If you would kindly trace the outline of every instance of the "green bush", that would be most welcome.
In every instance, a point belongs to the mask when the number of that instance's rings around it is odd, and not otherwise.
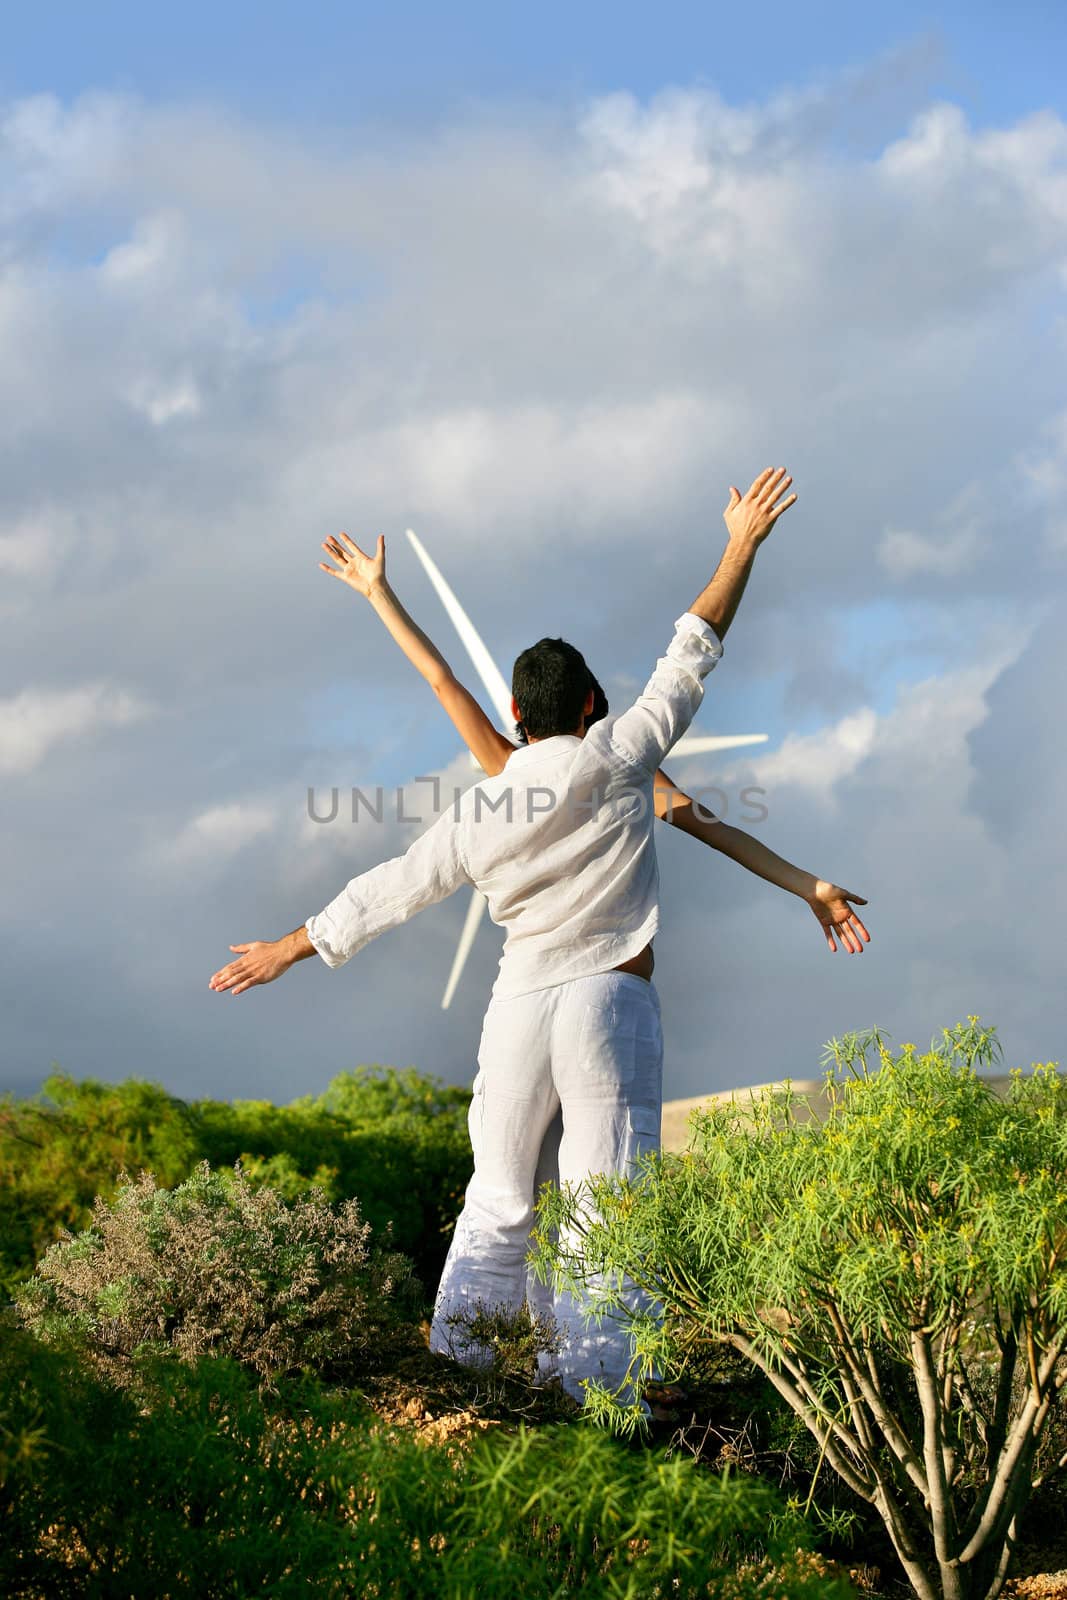
[[[1030,1489],[1043,1478],[1038,1459],[1065,1373],[1067,1338],[1067,1085],[1051,1065],[1013,1076],[1008,1098],[999,1100],[976,1073],[999,1053],[993,1032],[971,1018],[922,1055],[909,1044],[894,1058],[876,1034],[831,1043],[826,1120],[808,1121],[791,1095],[766,1094],[751,1107],[723,1104],[696,1116],[691,1150],[654,1160],[636,1182],[603,1179],[544,1203],[541,1227],[571,1230],[555,1264],[565,1281],[586,1285],[600,1306],[625,1312],[622,1282],[628,1276],[663,1308],[631,1318],[636,1368],[682,1371],[689,1354],[715,1341],[729,1343],[762,1371],[812,1434],[826,1465],[881,1516],[913,1589],[925,1600],[990,1600],[999,1593]],[[603,1417],[626,1420],[611,1396],[594,1396]],[[553,1262],[546,1232],[541,1264]]]
[[[410,1433],[383,1427],[349,1397],[305,1379],[262,1394],[242,1368],[220,1357],[187,1365],[141,1356],[133,1364],[136,1386],[118,1391],[84,1368],[72,1350],[43,1346],[21,1330],[0,1330],[0,1590],[9,1600],[128,1599],[129,1595],[215,1600],[243,1597],[420,1600],[552,1600],[579,1594],[587,1600],[690,1600],[715,1594],[723,1600],[834,1600],[850,1591],[796,1554],[805,1530],[769,1487],[754,1480],[719,1478],[687,1460],[631,1449],[582,1426],[486,1436],[472,1448],[429,1446]],[[20,1451],[4,1443],[30,1439]]]
[[[410,1310],[410,1264],[398,1254],[373,1247],[355,1199],[333,1208],[317,1193],[288,1202],[269,1188],[253,1188],[241,1172],[212,1172],[206,1162],[174,1190],[159,1189],[150,1173],[122,1182],[114,1202],[95,1201],[91,1227],[52,1246],[16,1300],[22,1322],[46,1337],[76,1335],[108,1363],[120,1362],[145,1344],[165,1345],[187,1360],[206,1354],[226,1354],[267,1380],[300,1369],[353,1373],[400,1335],[399,1310]]]
[[[411,1257],[426,1289],[435,1290],[471,1169],[472,1161],[467,1124],[470,1091],[448,1086],[415,1071],[363,1067],[337,1075],[320,1097],[302,1097],[283,1107],[256,1101],[195,1101],[199,1153],[215,1166],[228,1166],[240,1159],[253,1178],[284,1185],[289,1196],[318,1183],[333,1201],[357,1195],[365,1218],[378,1231],[391,1224],[395,1246]]]
[[[465,1119],[470,1093],[409,1070],[362,1068],[338,1075],[321,1097],[304,1097],[282,1107],[266,1101],[181,1101],[155,1085],[132,1079],[115,1085],[54,1074],[34,1098],[0,1097],[0,1297],[11,1294],[62,1231],[86,1227],[95,1196],[114,1197],[121,1171],[150,1170],[167,1189],[187,1178],[201,1159],[220,1169],[241,1161],[250,1182],[272,1187],[290,1201],[318,1186],[334,1202],[358,1196],[364,1217],[378,1234],[391,1222],[395,1246],[411,1257],[427,1291],[435,1287],[472,1163]]]
[[[112,1195],[119,1171],[149,1169],[167,1187],[188,1176],[200,1153],[194,1109],[156,1085],[135,1080],[116,1085],[87,1080],[79,1083],[58,1072],[47,1079],[40,1096],[19,1100],[8,1094],[0,1097],[0,1299],[9,1295],[63,1230],[85,1227],[96,1194]]]
[[[0,1592],[11,1600],[129,1600],[130,1596],[164,1596],[194,1600],[260,1595],[276,1600],[298,1600],[309,1594],[341,1598],[357,1594],[356,1555],[347,1527],[348,1491],[340,1445],[298,1409],[296,1424],[236,1364],[219,1357],[190,1364],[135,1362],[131,1388],[117,1388],[88,1369],[74,1347],[46,1346],[24,1330],[0,1329]]]

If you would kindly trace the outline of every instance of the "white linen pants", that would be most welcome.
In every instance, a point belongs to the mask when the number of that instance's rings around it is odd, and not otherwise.
[[[538,1170],[546,1134],[561,1113],[558,1165],[560,1185],[575,1184],[594,1173],[626,1173],[640,1154],[660,1147],[663,1048],[658,999],[653,984],[633,974],[609,971],[512,998],[491,1000],[483,1027],[469,1120],[475,1166],[440,1282],[431,1332],[431,1348],[477,1363],[479,1352],[463,1348],[462,1329],[448,1326],[449,1315],[474,1312],[478,1306],[518,1311],[526,1293],[526,1258],[537,1186],[548,1174],[552,1140],[544,1148],[545,1164]],[[581,1399],[581,1380],[594,1378],[615,1389],[623,1382],[631,1355],[625,1327],[606,1317],[599,1327],[586,1321],[582,1299],[557,1292],[553,1306],[561,1342],[558,1370],[566,1390]]]

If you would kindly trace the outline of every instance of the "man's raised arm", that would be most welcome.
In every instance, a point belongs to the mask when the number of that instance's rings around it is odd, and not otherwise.
[[[783,468],[769,468],[759,475],[745,497],[732,485],[729,503],[723,514],[729,533],[728,543],[713,578],[689,608],[691,613],[710,625],[722,642],[739,605],[758,549],[773,527],[778,517],[797,500],[796,494],[786,494],[792,481]]]
[[[733,486],[724,516],[730,536],[713,578],[677,623],[675,634],[639,699],[611,725],[611,743],[638,767],[654,772],[666,754],[687,729],[703,698],[703,681],[722,655],[721,641],[733,620],[759,547],[782,512],[795,502],[796,494],[785,494],[792,482],[783,469],[768,469],[759,475],[745,497]]]

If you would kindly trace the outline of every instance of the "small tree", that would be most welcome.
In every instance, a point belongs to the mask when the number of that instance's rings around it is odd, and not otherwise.
[[[894,1058],[876,1032],[830,1043],[826,1118],[813,1121],[797,1096],[768,1092],[749,1105],[723,1104],[695,1116],[690,1150],[654,1158],[636,1181],[601,1179],[543,1201],[541,1261],[565,1282],[590,1289],[600,1310],[630,1319],[636,1371],[683,1371],[687,1355],[709,1341],[731,1344],[760,1369],[813,1434],[826,1461],[855,1494],[878,1510],[914,1590],[925,1600],[991,1600],[1000,1592],[1030,1489],[1067,1460],[1035,1464],[1067,1367],[1060,1359],[1067,1341],[1067,1088],[1052,1064],[1012,1075],[1009,1095],[999,1100],[976,1072],[999,1055],[994,1033],[971,1018],[923,1055],[909,1044]],[[628,1312],[627,1279],[658,1301],[664,1315]],[[620,1402],[603,1392],[591,1397],[603,1416],[633,1424]],[[548,1228],[573,1241],[553,1256]]]

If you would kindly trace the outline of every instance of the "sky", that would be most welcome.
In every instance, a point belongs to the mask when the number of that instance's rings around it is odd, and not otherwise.
[[[183,1095],[292,1099],[358,1063],[409,1065],[469,1083],[502,935],[485,925],[452,1010],[438,1007],[466,903],[457,895],[332,972],[316,961],[235,1000],[206,988],[232,942],[279,936],[322,907],[349,877],[407,846],[418,824],[312,820],[307,796],[406,785],[416,815],[426,774],[466,786],[474,776],[433,698],[393,649],[367,606],[318,571],[320,539],[342,527],[366,543],[385,532],[395,588],[464,674],[468,664],[402,533],[413,526],[457,589],[505,673],[520,647],[548,631],[578,642],[618,707],[635,693],[722,549],[728,486],[784,463],[800,497],[761,554],[695,731],[768,733],[766,746],[672,764],[685,786],[714,788],[729,820],[746,826],[742,789],[759,787],[767,815],[750,830],[793,861],[866,896],[872,944],[862,957],[829,956],[810,910],[706,848],[659,828],[663,919],[656,945],[669,1098],[816,1072],[826,1038],[865,1025],[917,1042],[973,1012],[998,1026],[1009,1066],[1059,1057],[1063,1015],[1059,912],[1067,881],[1061,822],[1067,461],[1067,109],[1058,75],[1066,29],[1054,6],[923,8],[627,6],[139,6],[18,8],[6,22],[0,81],[0,894],[0,1087],[31,1093],[54,1065],[78,1077],[148,1077]]]

